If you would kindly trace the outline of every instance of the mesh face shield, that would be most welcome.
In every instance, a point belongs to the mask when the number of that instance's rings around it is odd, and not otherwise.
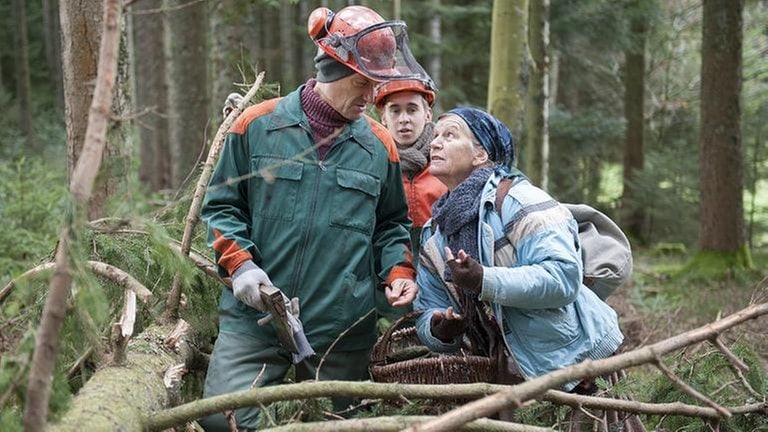
[[[384,21],[370,26],[354,34],[348,36],[331,32],[325,37],[319,39],[315,42],[327,53],[351,68],[373,80],[380,81],[415,79],[428,80],[429,76],[415,59],[409,48],[406,24],[402,21]]]

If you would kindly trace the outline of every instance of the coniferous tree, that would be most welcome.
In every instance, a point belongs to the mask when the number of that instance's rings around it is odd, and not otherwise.
[[[24,0],[13,0],[12,10],[15,27],[13,34],[14,40],[16,91],[16,97],[19,113],[19,123],[21,131],[26,141],[27,146],[31,149],[36,149],[36,141],[34,135],[32,124],[31,90],[30,85],[29,52],[28,54],[29,47],[27,31],[27,21],[26,4]]]
[[[742,73],[742,22],[743,0],[704,0],[702,26],[701,107],[700,153],[699,157],[701,198],[700,205],[700,234],[699,245],[702,252],[714,252],[722,254],[728,264],[751,266],[751,259],[745,243],[743,201],[743,153],[740,128]]]
[[[549,0],[530,1],[529,10],[529,30],[528,34],[532,63],[525,110],[526,120],[526,146],[524,162],[526,175],[535,183],[547,191],[548,185],[549,129]]]
[[[495,0],[493,4],[490,59],[491,63],[487,97],[487,107],[489,112],[497,117],[509,127],[514,137],[520,140],[524,118],[524,102],[527,90],[528,80],[528,45],[527,36],[528,0]]]

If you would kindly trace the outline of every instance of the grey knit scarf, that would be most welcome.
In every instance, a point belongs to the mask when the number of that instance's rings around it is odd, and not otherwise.
[[[478,215],[481,198],[482,189],[493,172],[493,168],[489,167],[475,169],[471,175],[451,191],[442,196],[432,207],[433,220],[439,227],[441,231],[447,238],[449,247],[455,256],[461,248],[471,257],[478,259]],[[446,268],[446,280],[451,280],[448,266]]]
[[[429,160],[430,144],[433,138],[434,123],[429,122],[425,124],[423,132],[415,142],[408,146],[400,146],[398,143],[398,151],[400,159],[400,164],[402,172],[412,177],[419,173],[426,168]]]

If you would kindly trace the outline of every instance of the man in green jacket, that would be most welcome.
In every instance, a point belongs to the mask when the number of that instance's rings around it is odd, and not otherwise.
[[[206,397],[282,382],[292,362],[295,366],[296,380],[315,379],[368,380],[367,368],[370,350],[375,340],[374,292],[381,285],[391,306],[410,305],[417,292],[409,246],[409,222],[396,145],[385,128],[363,114],[368,104],[373,102],[375,84],[391,79],[410,79],[427,76],[409,52],[403,22],[386,22],[375,12],[363,6],[348,6],[335,14],[327,8],[319,8],[309,16],[308,32],[319,49],[315,61],[318,75],[285,97],[267,100],[242,112],[230,130],[208,188],[202,212],[221,275],[232,277],[232,289],[224,288],[220,300],[219,333],[209,365],[204,391]],[[299,298],[304,333],[311,349],[292,353],[279,343],[273,325],[260,325],[267,314],[259,295],[259,285],[280,287],[286,298]],[[257,427],[258,409],[251,407],[235,411],[238,428],[249,429]],[[226,419],[220,413],[200,420],[206,430],[228,430]],[[346,401],[334,400],[338,409]],[[313,349],[318,355],[306,357]]]

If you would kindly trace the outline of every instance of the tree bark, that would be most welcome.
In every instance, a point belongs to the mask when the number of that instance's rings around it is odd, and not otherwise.
[[[206,143],[205,134],[208,121],[208,83],[207,70],[208,66],[207,43],[208,31],[207,2],[191,3],[187,0],[166,0],[164,4],[171,9],[166,12],[167,38],[167,55],[170,61],[167,69],[169,89],[169,133],[172,150],[172,176],[174,186],[179,187],[194,169],[199,157],[203,152]]]
[[[19,112],[19,123],[21,131],[25,139],[27,148],[34,152],[37,146],[32,124],[31,92],[29,63],[26,3],[25,0],[13,0],[12,6],[15,28],[13,32],[14,46],[14,56],[16,87],[16,99]]]
[[[704,0],[703,5],[701,88],[701,111],[699,147],[700,185],[701,190],[700,211],[700,232],[699,245],[701,250],[732,254],[736,256],[746,254],[749,261],[745,243],[743,204],[743,152],[741,140],[740,123],[741,108],[740,97],[742,78],[742,22],[743,0]],[[743,266],[745,259],[737,259]]]
[[[625,70],[624,83],[625,87],[624,102],[624,113],[626,124],[623,166],[623,184],[622,205],[625,220],[622,227],[633,237],[642,240],[642,230],[645,217],[643,204],[637,201],[638,195],[633,182],[644,167],[644,126],[645,64],[645,53],[647,29],[647,16],[643,13],[636,12],[631,20],[630,29],[632,44],[630,48],[625,51]]]
[[[94,83],[96,79],[99,45],[102,29],[102,2],[98,0],[82,0],[60,2],[60,18],[62,30],[62,63],[65,105],[65,120],[67,132],[68,166],[68,177],[71,182],[74,178],[74,170],[83,152],[90,106],[94,92]],[[99,176],[89,202],[87,217],[92,220],[101,217],[106,213],[107,199],[126,191],[129,171],[131,150],[128,146],[126,131],[119,126],[109,130],[110,137],[102,154],[104,159],[100,164],[103,170]],[[127,52],[123,43],[123,49],[119,54],[116,83],[117,92],[111,105],[112,115],[118,116],[127,110],[129,98],[127,94]],[[121,37],[126,37],[122,31],[124,24],[120,22]]]
[[[69,269],[69,247],[78,223],[82,224],[83,209],[88,205],[104,150],[113,90],[116,79],[120,36],[119,25],[122,9],[121,0],[105,0],[103,21],[104,26],[99,54],[99,65],[95,91],[88,119],[85,144],[72,176],[70,187],[73,207],[61,231],[56,257],[56,270],[50,282],[41,320],[36,336],[35,348],[28,381],[23,422],[26,430],[35,431],[43,430],[47,417],[53,371],[58,349],[58,336],[66,311],[66,302],[71,286],[71,275]],[[68,27],[69,22],[62,19],[64,32],[71,37],[72,33]]]
[[[62,75],[61,48],[61,29],[59,17],[59,0],[43,0],[43,26],[45,46],[46,61],[48,68],[48,74],[53,84],[53,89],[55,93],[55,100],[59,111],[63,113],[64,107]]]
[[[73,400],[70,408],[59,422],[50,426],[48,430],[59,432],[80,431],[85,429],[103,431],[118,430],[139,432],[143,430],[142,418],[167,406],[174,400],[174,391],[179,390],[174,386],[170,390],[163,378],[174,372],[173,367],[177,365],[189,365],[193,359],[192,351],[183,345],[179,351],[165,345],[164,340],[173,329],[173,326],[157,326],[148,328],[128,343],[125,362],[119,366],[113,365],[98,370],[88,381]]]
[[[137,111],[144,114],[138,119],[140,146],[139,151],[140,157],[139,180],[152,191],[166,190],[172,188],[171,173],[171,152],[168,133],[168,88],[165,71],[166,62],[163,44],[165,33],[162,13],[156,11],[157,3],[146,1],[139,1],[132,4],[133,20],[132,18],[133,62],[135,82],[135,106]]]
[[[549,0],[530,1],[529,30],[528,36],[532,61],[532,65],[525,109],[526,121],[526,135],[525,166],[524,170],[529,178],[543,189],[547,190],[547,177],[549,146],[549,58],[548,54],[549,46]]]
[[[431,42],[436,46],[441,46],[442,40],[442,20],[441,15],[438,11],[441,4],[441,0],[431,0],[431,5],[433,9],[433,15],[429,22],[429,34]],[[429,59],[429,74],[438,88],[440,88],[441,82],[441,66],[442,68],[441,56],[439,52],[434,52]],[[440,99],[437,98],[434,109],[439,112],[441,111]]]
[[[279,33],[280,41],[280,50],[278,54],[281,64],[279,80],[283,91],[283,95],[287,91],[296,87],[297,83],[296,73],[298,72],[296,66],[293,62],[292,54],[295,49],[294,12],[295,6],[290,2],[281,2],[279,8],[279,15],[280,29]]]
[[[487,102],[487,110],[508,126],[516,140],[520,140],[524,119],[524,101],[526,96],[528,81],[528,51],[527,32],[528,0],[494,0],[493,5],[491,39],[491,60]]]

